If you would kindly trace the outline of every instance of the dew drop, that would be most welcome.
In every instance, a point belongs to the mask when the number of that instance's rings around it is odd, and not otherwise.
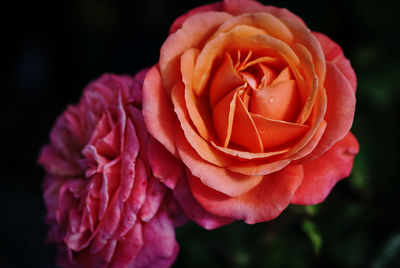
[[[269,100],[270,103],[274,102],[274,98],[272,97],[270,97]]]

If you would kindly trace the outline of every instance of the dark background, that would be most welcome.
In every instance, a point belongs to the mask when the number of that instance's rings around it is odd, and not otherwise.
[[[181,250],[174,267],[400,267],[400,244],[399,195],[400,187],[399,165],[400,45],[399,6],[388,0],[324,1],[294,1],[263,1],[264,3],[287,8],[302,17],[312,30],[326,33],[342,46],[346,55],[351,61],[358,77],[357,108],[353,130],[360,143],[361,149],[350,178],[339,182],[323,204],[309,207],[291,206],[276,220],[262,224],[248,225],[239,222],[211,231],[205,231],[191,223],[176,231]],[[161,45],[167,36],[169,26],[177,16],[190,9],[210,1],[147,0],[139,1],[110,1],[76,0],[72,1],[15,1],[11,4],[2,3],[1,12],[1,87],[1,145],[2,159],[0,163],[0,267],[54,267],[55,247],[45,245],[46,227],[43,221],[45,211],[41,194],[43,171],[36,163],[40,147],[48,141],[48,133],[56,118],[69,103],[76,103],[85,85],[105,72],[134,74],[141,69],[157,62]]]

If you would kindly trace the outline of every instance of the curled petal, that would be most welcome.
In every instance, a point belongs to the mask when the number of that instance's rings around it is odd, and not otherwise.
[[[177,157],[177,152],[174,143],[172,128],[176,119],[172,109],[172,105],[169,101],[164,91],[159,70],[157,66],[153,66],[148,72],[143,84],[143,106],[142,111],[146,126],[150,134],[166,147],[168,151]]]
[[[176,199],[188,217],[193,221],[207,230],[211,230],[230,223],[234,219],[224,217],[220,217],[208,212],[197,202],[189,188],[186,176],[180,179],[176,187],[173,192]]]
[[[239,196],[256,186],[261,180],[263,176],[247,176],[230,171],[224,168],[213,165],[203,160],[188,143],[179,127],[175,128],[175,137],[179,153],[182,160],[194,176],[198,177],[201,182],[208,186],[229,196]]]
[[[230,217],[239,220],[241,219],[250,224],[271,220],[275,218],[288,206],[293,195],[302,181],[303,177],[303,169],[301,165],[291,165],[280,171],[266,175],[258,186],[244,194],[237,197],[231,197],[216,191],[202,184],[199,179],[192,176],[188,178],[191,191],[198,202],[208,211],[216,215],[224,217]]]
[[[327,126],[325,132],[315,149],[307,158],[310,160],[319,156],[331,147],[335,143],[346,135],[350,129],[353,121],[355,110],[355,93],[352,87],[348,81],[336,66],[328,61],[327,66],[327,74],[325,84],[327,99],[327,110],[324,119],[327,122]]]
[[[169,94],[173,85],[181,78],[180,72],[180,57],[185,50],[198,47],[212,35],[220,24],[232,16],[223,12],[216,12],[208,11],[210,12],[199,13],[189,17],[183,24],[179,30],[169,36],[162,46],[160,53],[160,59],[159,63],[163,82],[165,90]]]
[[[326,61],[335,64],[338,68],[348,80],[355,92],[357,84],[357,80],[356,75],[349,61],[345,56],[341,47],[332,40],[327,36],[321,33],[313,32],[313,34],[319,41],[321,45],[325,55]]]

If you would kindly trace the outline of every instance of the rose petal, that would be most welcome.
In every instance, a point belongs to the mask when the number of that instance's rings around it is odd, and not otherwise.
[[[251,116],[255,124],[262,141],[264,148],[270,148],[288,144],[288,143],[297,139],[306,133],[309,128],[308,126],[276,120],[269,119],[259,115],[251,114]]]
[[[192,122],[195,126],[198,132],[205,140],[209,140],[214,139],[215,135],[214,130],[211,126],[212,126],[212,119],[210,106],[207,97],[199,97],[195,95],[192,89],[192,82],[194,67],[197,56],[199,52],[197,49],[189,49],[184,52],[181,58],[181,66],[182,80],[185,85],[185,96],[186,108]]]
[[[174,142],[172,128],[176,119],[171,106],[164,91],[159,70],[157,66],[153,66],[147,73],[143,85],[143,102],[142,111],[144,120],[149,133],[165,146],[167,150],[178,157]]]
[[[178,127],[175,128],[175,138],[177,147],[182,160],[194,176],[198,177],[201,182],[208,186],[229,196],[239,196],[256,186],[261,180],[263,176],[248,176],[240,174],[227,170],[224,168],[213,165],[203,160],[189,144],[186,140],[181,129]]]
[[[210,11],[221,11],[222,5],[221,1],[216,3],[208,4],[192,9],[188,12],[187,13],[182,15],[175,20],[171,26],[170,29],[169,35],[175,33],[178,29],[182,27],[183,23],[190,17],[198,13],[200,13]]]
[[[326,61],[330,62],[336,65],[338,68],[348,80],[355,92],[357,85],[357,80],[356,75],[353,69],[349,60],[345,56],[341,47],[332,40],[327,36],[321,33],[313,32],[313,34],[319,41],[321,45],[325,55]]]
[[[268,12],[277,17],[282,18],[289,18],[301,24],[305,25],[301,18],[287,10],[288,9],[273,7],[275,6],[265,6],[258,2],[250,0],[224,0],[222,8],[223,10],[230,13],[234,15],[239,15],[245,13]]]
[[[129,231],[124,237],[118,244],[116,249],[115,254],[112,260],[111,267],[127,267],[135,258],[142,248],[143,244],[142,229],[142,223],[136,223]]]
[[[210,77],[210,72],[214,62],[218,59],[222,59],[223,53],[228,44],[234,42],[234,43],[238,42],[239,38],[243,38],[251,36],[266,35],[265,31],[254,27],[243,25],[239,25],[227,32],[220,33],[215,36],[205,44],[198,57],[196,63],[193,78],[193,88],[196,95],[200,96],[205,95],[208,91],[206,85]]]
[[[160,208],[157,214],[153,219],[146,223],[144,223],[142,227],[143,231],[143,245],[142,249],[136,258],[134,262],[136,267],[152,267],[151,265],[158,262],[163,259],[167,259],[171,261],[171,264],[175,260],[177,251],[177,244],[175,240],[175,236],[174,227],[172,222],[169,218],[165,208]]]
[[[355,110],[355,93],[352,87],[348,81],[336,66],[328,61],[327,66],[327,74],[325,84],[327,99],[327,109],[324,120],[327,122],[327,126],[323,136],[313,152],[308,157],[309,160],[317,157],[326,151],[335,143],[346,135],[350,129],[353,121]]]
[[[211,189],[201,183],[199,179],[192,176],[188,177],[190,189],[198,202],[209,212],[219,216],[227,217],[231,217],[238,220],[242,219],[249,224],[253,224],[259,222],[271,220],[275,218],[288,206],[293,195],[303,179],[303,169],[301,165],[291,165],[280,171],[265,176],[260,184],[247,193],[237,197],[231,197]]]
[[[229,143],[231,136],[235,112],[236,108],[237,96],[237,90],[233,90],[230,94],[226,96],[217,104],[213,110],[213,118],[214,126],[219,138],[220,142],[223,147],[227,147]]]
[[[188,217],[197,224],[208,230],[211,230],[230,223],[234,219],[224,217],[220,217],[210,213],[203,209],[194,197],[189,188],[186,176],[180,179],[176,187],[173,192],[176,199]]]
[[[190,120],[187,111],[183,108],[185,108],[184,92],[184,85],[178,82],[173,88],[171,95],[174,107],[175,112],[178,117],[181,127],[183,130],[186,138],[192,147],[196,149],[197,153],[204,159],[209,162],[218,166],[225,166],[233,161],[227,157],[210,146],[210,144],[197,134],[190,123]]]
[[[286,25],[280,20],[274,16],[270,14],[266,13],[261,13],[262,10],[260,10],[255,13],[239,15],[232,18],[228,20],[221,25],[215,33],[226,32],[238,25],[246,25],[251,26],[265,30],[267,34],[275,38],[279,39],[288,44],[292,44],[294,37],[292,33]]]
[[[150,136],[147,148],[147,152],[148,160],[150,164],[153,175],[156,177],[170,189],[174,189],[179,178],[184,172],[183,168],[180,162],[165,149],[158,141],[151,137]]]
[[[185,50],[197,47],[212,35],[220,24],[231,17],[229,14],[221,12],[216,12],[208,11],[210,12],[199,13],[192,16],[187,19],[179,30],[169,36],[162,46],[160,52],[160,60],[159,62],[164,88],[169,96],[172,87],[180,78],[180,57]]]
[[[211,107],[215,107],[216,104],[221,101],[221,99],[227,95],[232,91],[244,83],[243,79],[238,75],[233,63],[231,56],[227,53],[226,53],[221,64],[218,69],[213,76],[210,86],[209,93],[209,99]]]
[[[247,149],[251,152],[260,153],[258,152],[263,152],[263,146],[261,138],[259,134],[256,126],[251,116],[242,100],[240,98],[236,98],[236,108],[234,113],[234,117],[231,136],[231,142],[232,142]]]
[[[250,112],[275,120],[281,120],[289,122],[293,122],[299,113],[299,105],[300,107],[298,89],[294,80],[286,80],[284,81],[278,82],[265,87],[254,91],[250,103]]]
[[[291,201],[292,204],[307,205],[317,204],[325,200],[325,199],[335,184],[340,180],[350,175],[353,164],[353,160],[359,149],[358,143],[355,137],[349,132],[344,138],[337,143],[325,153],[316,159],[303,165],[304,169],[304,178],[302,183],[295,193]]]

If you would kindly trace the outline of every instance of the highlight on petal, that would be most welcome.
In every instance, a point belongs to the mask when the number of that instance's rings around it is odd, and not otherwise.
[[[325,199],[335,184],[340,180],[349,176],[353,165],[353,159],[360,149],[357,141],[353,134],[349,132],[345,137],[333,146],[326,152],[318,158],[307,163],[303,164],[304,172],[304,178],[302,183],[295,193],[290,203],[302,205],[310,205],[317,204],[325,200]]]
[[[211,189],[203,184],[198,178],[192,176],[188,176],[189,186],[196,200],[209,212],[222,217],[230,217],[239,220],[244,220],[246,223],[251,224],[271,220],[275,218],[288,206],[293,195],[303,180],[303,167],[300,165],[290,165],[280,171],[265,176],[260,184],[256,187],[243,195],[236,197],[231,197]]]

